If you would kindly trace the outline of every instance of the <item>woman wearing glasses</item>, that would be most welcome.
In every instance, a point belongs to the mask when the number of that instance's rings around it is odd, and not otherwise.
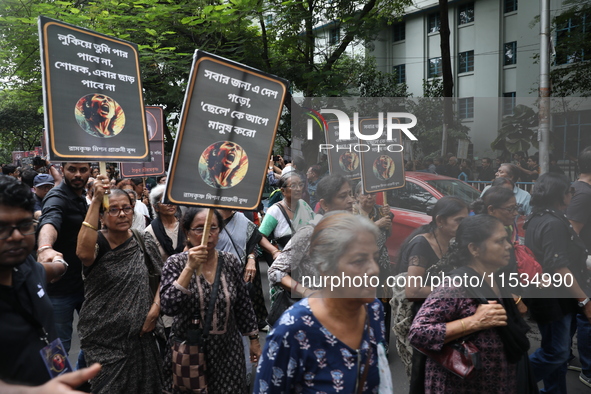
[[[109,195],[109,209],[103,209],[103,197],[109,181],[104,175],[100,175],[94,185],[94,196],[78,236],[76,252],[84,266],[85,301],[81,310],[78,326],[82,348],[88,363],[100,362],[103,366],[101,372],[91,381],[92,393],[160,393],[162,389],[162,375],[160,358],[155,339],[152,335],[160,309],[159,294],[152,295],[149,286],[149,270],[160,274],[161,268],[157,263],[161,261],[158,249],[151,235],[145,233],[143,240],[136,239],[131,229],[134,212],[131,199],[125,191],[115,188]],[[146,256],[141,245],[142,241],[150,257]]]
[[[518,210],[520,206],[517,204],[515,196],[511,189],[501,186],[492,186],[478,199],[472,205],[472,209],[475,214],[488,214],[495,217],[501,221],[505,227],[510,237],[511,242],[517,241],[517,229],[515,225],[515,220],[519,215]]]
[[[518,211],[519,206],[516,202],[515,196],[512,190],[502,186],[491,186],[483,195],[472,204],[472,208],[475,214],[487,214],[495,217],[501,221],[507,232],[509,239],[512,244],[519,241],[518,233],[516,223],[516,219],[519,215]],[[522,315],[527,312],[527,308],[522,300],[522,295],[523,291],[518,287],[514,287],[510,290],[519,311]],[[501,270],[508,277],[518,275],[516,256],[512,248],[509,264]]]
[[[219,285],[213,311],[213,317],[206,346],[208,392],[213,393],[245,393],[247,388],[242,336],[248,336],[250,341],[250,354],[251,362],[257,362],[261,353],[256,317],[243,280],[243,266],[233,254],[216,250],[220,232],[223,227],[223,221],[220,214],[215,210],[207,244],[201,245],[207,213],[205,208],[190,208],[183,217],[181,224],[187,241],[188,251],[170,256],[163,269],[161,287],[162,313],[174,317],[168,352],[164,360],[165,380],[165,392],[173,393],[184,392],[172,385],[171,347],[173,338],[185,340],[192,319],[197,312],[202,327],[205,320],[211,295],[216,281],[216,271],[220,268]]]
[[[285,246],[295,231],[309,223],[315,216],[314,212],[302,198],[302,194],[304,186],[303,180],[298,173],[292,171],[283,175],[280,179],[278,184],[284,197],[281,201],[269,207],[263,220],[260,227],[260,232],[270,239],[274,239],[281,248]]]

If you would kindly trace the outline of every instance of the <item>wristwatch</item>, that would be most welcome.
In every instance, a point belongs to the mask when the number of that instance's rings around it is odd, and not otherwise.
[[[578,306],[582,308],[586,306],[585,305],[590,301],[590,298],[589,297],[585,298],[583,301],[579,301],[578,303]]]

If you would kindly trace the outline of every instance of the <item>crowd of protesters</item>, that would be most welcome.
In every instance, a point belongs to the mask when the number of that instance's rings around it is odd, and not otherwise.
[[[365,193],[360,184],[329,173],[326,158],[310,165],[297,156],[289,163],[280,156],[270,158],[266,181],[272,193],[258,211],[244,212],[183,207],[162,202],[167,177],[119,179],[115,165],[102,174],[93,164],[64,162],[56,165],[37,159],[32,169],[3,165],[0,180],[0,342],[6,351],[0,363],[1,392],[67,392],[75,388],[94,393],[183,393],[193,382],[178,382],[176,345],[189,339],[196,325],[201,324],[207,364],[205,371],[209,393],[398,393],[390,374],[388,359],[399,356],[406,368],[412,393],[537,393],[540,380],[546,393],[566,393],[566,367],[573,367],[572,338],[577,332],[580,381],[591,388],[591,284],[587,259],[591,244],[591,146],[577,158],[581,177],[572,184],[554,163],[551,172],[541,174],[537,156],[514,155],[513,162],[483,158],[480,166],[454,158],[406,162],[406,170],[431,172],[467,181],[478,180],[491,183],[471,205],[453,195],[439,199],[430,212],[431,223],[417,228],[402,244],[396,261],[390,261],[386,239],[392,235],[394,217],[388,205],[377,205],[375,193]],[[302,277],[363,276],[379,278],[380,285],[396,274],[422,278],[444,272],[448,279],[435,288],[409,281],[404,292],[411,309],[404,336],[397,339],[407,351],[389,349],[390,320],[396,320],[387,298],[379,298],[375,286],[340,286],[333,288],[302,281]],[[525,244],[541,272],[560,278],[560,285],[508,288],[498,278],[519,274],[523,268],[517,249]],[[81,347],[74,372],[50,379],[51,362],[44,365],[40,352],[59,337],[65,356],[70,352],[73,330],[77,330]],[[468,342],[477,349],[479,365],[470,379],[455,375],[434,356]],[[542,342],[530,356],[528,316],[539,326]],[[478,288],[455,284],[454,276],[482,281]],[[531,194],[520,188],[517,182],[535,182]],[[270,302],[264,299],[263,282],[269,280]],[[268,277],[261,276],[261,263],[268,263]],[[268,332],[263,345],[259,333]]]

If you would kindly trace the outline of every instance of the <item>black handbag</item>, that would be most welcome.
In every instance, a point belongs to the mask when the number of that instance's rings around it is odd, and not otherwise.
[[[276,322],[286,310],[300,299],[295,299],[290,296],[289,292],[282,287],[278,285],[278,293],[270,308],[269,313],[267,319],[269,326],[273,326]]]

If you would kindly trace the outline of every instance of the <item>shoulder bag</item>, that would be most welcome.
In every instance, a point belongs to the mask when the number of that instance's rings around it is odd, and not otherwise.
[[[144,255],[144,261],[148,269],[149,279],[149,285],[152,297],[153,299],[158,291],[160,283],[161,276],[155,273],[154,268],[154,263],[151,258],[150,254],[147,252],[143,236],[135,229],[131,229],[136,240],[139,244],[141,248]],[[148,259],[151,262],[148,265]]]
[[[177,338],[173,338],[172,345],[172,368],[173,388],[180,391],[198,394],[207,394],[207,370],[206,366],[207,352],[206,345],[213,318],[215,303],[219,289],[223,260],[221,254],[218,258],[218,264],[212,290],[208,304],[206,317],[202,326],[200,323],[200,314],[199,307],[194,315],[185,340]]]
[[[468,379],[474,375],[475,371],[481,369],[481,363],[479,350],[474,344],[465,340],[445,344],[440,351],[434,351],[416,347],[419,352],[424,354],[440,365],[448,371],[463,379]]]

